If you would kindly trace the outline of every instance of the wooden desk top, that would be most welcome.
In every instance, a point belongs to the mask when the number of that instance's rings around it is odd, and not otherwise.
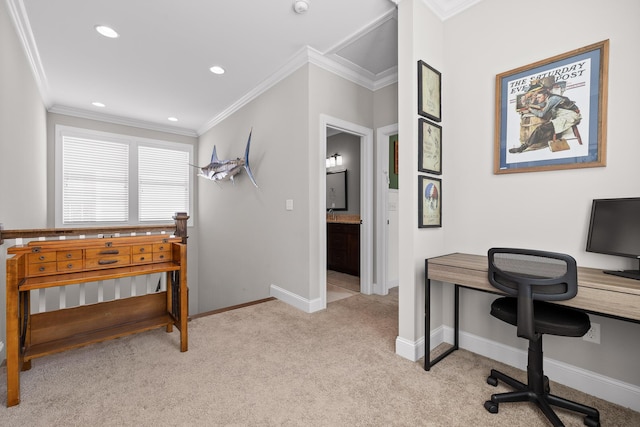
[[[570,300],[556,303],[583,309],[595,313],[640,322],[640,281],[625,278],[603,273],[600,269],[578,267],[578,295]],[[487,256],[458,253],[451,254],[428,259],[428,279],[461,285],[470,288],[489,292],[500,293],[488,281],[488,265]]]

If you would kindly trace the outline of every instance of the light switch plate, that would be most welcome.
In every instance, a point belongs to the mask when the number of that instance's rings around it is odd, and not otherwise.
[[[293,199],[287,199],[286,202],[286,210],[288,211],[292,211],[293,209]]]

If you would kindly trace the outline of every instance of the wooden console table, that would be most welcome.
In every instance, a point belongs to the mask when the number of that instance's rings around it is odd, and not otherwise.
[[[500,294],[499,290],[493,287],[488,281],[488,261],[486,256],[457,253],[425,259],[425,348],[424,369],[428,370],[459,347],[459,287],[491,293]],[[554,303],[578,308],[587,312],[640,324],[640,281],[606,274],[601,270],[592,268],[578,267],[578,294],[574,298],[564,301],[554,301]],[[454,342],[453,346],[434,359],[430,361],[430,314],[431,298],[430,294],[431,280],[435,280],[454,285]]]
[[[30,369],[32,359],[99,342],[162,327],[170,333],[175,325],[180,333],[180,351],[188,350],[187,320],[188,316],[187,260],[186,237],[172,237],[164,234],[114,237],[48,241],[33,241],[25,245],[17,245],[8,249],[6,286],[7,372],[7,407],[20,403],[20,371]],[[29,291],[40,289],[144,275],[154,273],[167,273],[167,290],[149,294],[31,314]],[[185,222],[173,228],[186,230],[186,218],[179,218]],[[2,238],[10,238],[16,232],[4,232]],[[60,230],[56,229],[48,235],[60,235]]]

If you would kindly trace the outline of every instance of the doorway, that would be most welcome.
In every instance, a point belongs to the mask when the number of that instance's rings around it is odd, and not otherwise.
[[[373,260],[372,236],[373,232],[373,173],[373,130],[339,119],[325,115],[320,115],[320,123],[319,154],[322,161],[321,169],[321,176],[319,180],[319,194],[321,199],[319,203],[321,207],[319,226],[320,246],[318,255],[320,275],[319,286],[319,292],[322,308],[326,308],[327,298],[327,227],[326,192],[327,188],[326,181],[326,166],[325,159],[332,154],[327,151],[327,134],[336,131],[352,135],[359,139],[360,149],[360,193],[359,197],[360,211],[360,293],[371,294],[373,290],[372,278]]]
[[[376,282],[374,292],[381,295],[386,295],[391,287],[398,286],[397,257],[398,253],[397,242],[398,233],[397,190],[395,194],[389,189],[390,165],[390,151],[389,147],[390,137],[398,134],[398,123],[376,129],[376,164],[375,168],[376,174],[376,221]],[[395,196],[395,204],[393,198]]]
[[[326,204],[327,216],[326,220],[327,256],[327,303],[349,297],[360,292],[360,190],[361,186],[360,137],[356,135],[329,127],[327,131],[326,166]]]

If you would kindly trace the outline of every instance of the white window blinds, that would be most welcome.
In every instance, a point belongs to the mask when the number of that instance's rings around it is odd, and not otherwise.
[[[63,126],[56,126],[56,226],[114,224],[138,225],[145,223],[171,223],[176,212],[192,212],[192,172],[189,165],[193,156],[193,147],[189,144],[160,141]]]
[[[128,166],[129,148],[128,144],[92,140],[70,137],[65,137],[63,141],[63,186],[62,190],[63,224],[102,222],[125,222],[128,218],[129,183],[129,170]]]
[[[139,192],[138,196],[139,206],[139,218],[140,222],[151,221],[157,221],[171,219],[176,212],[187,212],[189,208],[189,152],[145,146],[138,146],[138,182]]]

